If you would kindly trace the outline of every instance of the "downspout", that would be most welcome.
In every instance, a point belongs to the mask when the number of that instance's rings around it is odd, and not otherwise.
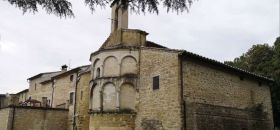
[[[53,105],[53,101],[54,91],[54,80],[52,78],[52,91],[51,104],[51,109]]]
[[[73,109],[74,113],[73,126],[73,130],[76,130],[76,112],[77,98],[77,87],[80,80],[80,76],[78,72],[79,70],[76,72],[76,77],[75,88],[74,97],[75,95],[74,102],[74,111]]]
[[[184,54],[180,53],[179,55],[180,69],[180,86],[181,92],[180,90],[181,102],[180,100],[181,104],[181,109],[182,119],[183,117],[182,122],[182,130],[186,130],[187,126],[186,125],[186,103],[184,99],[184,86],[183,71],[183,57],[182,55]]]

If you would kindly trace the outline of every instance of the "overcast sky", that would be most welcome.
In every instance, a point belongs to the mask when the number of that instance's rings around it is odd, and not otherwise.
[[[70,63],[71,69],[80,65],[90,64],[89,59],[90,53],[96,51],[109,35],[110,31],[110,8],[102,9],[98,9],[92,14],[88,7],[84,5],[83,0],[73,0],[73,9],[76,17],[73,19],[61,19],[53,15],[47,15],[44,10],[34,14],[31,13],[23,15],[20,10],[10,5],[4,0],[0,0],[0,33],[1,37],[0,44],[0,93],[14,93],[22,90],[28,88],[27,78],[42,72],[55,71],[59,70],[61,65]],[[175,13],[167,13],[162,8],[159,15],[153,14],[138,15],[130,14],[129,19],[129,28],[144,30],[149,33],[147,39],[171,48],[180,49],[184,49],[222,62],[226,60],[232,60],[248,50],[254,44],[268,43],[271,45],[279,34],[279,0],[199,0],[194,3],[189,13],[186,12],[178,15]]]

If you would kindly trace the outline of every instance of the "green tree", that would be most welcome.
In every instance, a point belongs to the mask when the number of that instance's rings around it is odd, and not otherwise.
[[[264,75],[268,77],[272,77],[272,73],[273,67],[272,65],[274,52],[273,47],[271,47],[267,44],[259,44],[257,45],[253,45],[252,48],[249,49],[248,52],[244,53],[243,55],[239,57],[234,59],[234,61],[227,61],[224,63],[240,68],[259,74]]]
[[[157,13],[159,12],[158,8],[159,4],[162,4],[167,10],[168,11],[173,10],[171,11],[182,12],[189,9],[190,4],[191,6],[193,0],[84,0],[84,1],[89,7],[93,12],[97,6],[102,7],[103,7],[117,3],[120,3],[121,7],[125,8],[129,7],[131,11],[138,13],[142,12]],[[61,17],[70,17],[74,16],[74,14],[72,10],[72,3],[67,0],[5,0],[3,1],[7,1],[11,4],[21,9],[25,13],[30,11],[33,12],[37,12],[38,10],[38,6],[41,6],[46,12],[50,14],[54,14]]]
[[[271,86],[271,94],[272,98],[274,122],[277,127],[280,127],[280,37],[278,38],[277,38],[272,47],[267,44],[263,44],[255,45],[251,48],[245,53],[241,56],[237,58],[236,58],[232,61],[227,61],[224,63],[233,66],[252,72],[265,76],[269,77],[274,79],[275,82]]]
[[[275,123],[279,128],[280,126],[280,37],[278,37],[274,44],[274,53],[275,53],[273,57],[273,77],[275,81],[275,82],[272,88],[271,87],[272,95],[272,99],[274,114],[274,119]]]

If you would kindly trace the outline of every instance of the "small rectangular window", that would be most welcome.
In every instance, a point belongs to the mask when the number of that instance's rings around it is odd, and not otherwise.
[[[81,91],[81,95],[80,99],[82,100],[83,96],[83,91]]]
[[[154,78],[153,76],[153,90],[158,90],[159,88],[159,76],[155,76]]]
[[[70,81],[73,81],[74,76],[72,75],[70,75]]]
[[[73,104],[74,94],[74,92],[72,92],[71,91],[70,96],[69,104]]]

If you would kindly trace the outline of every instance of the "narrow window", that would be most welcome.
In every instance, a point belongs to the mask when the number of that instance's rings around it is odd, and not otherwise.
[[[80,97],[82,101],[83,95],[83,91],[81,91],[81,97]]]
[[[34,88],[36,92],[36,90],[37,84],[35,82]]]
[[[100,68],[97,68],[96,73],[96,78],[99,78],[100,76]]]
[[[74,92],[72,92],[71,91],[70,96],[69,104],[73,104],[74,94]]]
[[[153,76],[153,90],[158,90],[159,88],[159,76],[155,76],[154,78]]]
[[[262,86],[262,82],[258,82],[258,85],[261,86]]]
[[[73,81],[73,75],[70,76],[70,81]]]

